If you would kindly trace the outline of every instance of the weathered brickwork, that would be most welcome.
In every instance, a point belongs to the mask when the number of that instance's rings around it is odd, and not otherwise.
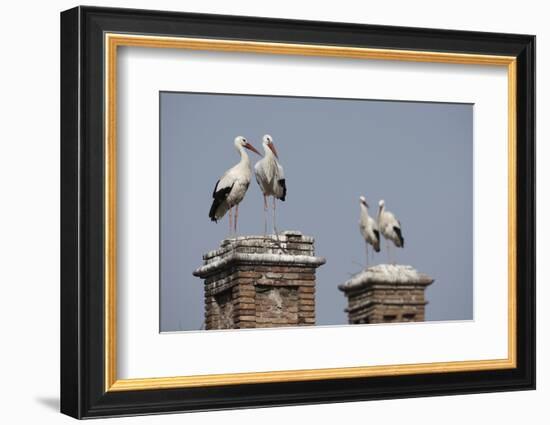
[[[377,265],[359,273],[338,288],[344,292],[348,300],[348,306],[345,310],[348,314],[348,322],[352,324],[402,322],[417,322],[425,320],[425,310],[427,303],[425,296],[425,290],[434,280],[430,277],[417,271],[410,266],[396,265]]]
[[[205,329],[229,329],[315,325],[315,269],[325,263],[325,258],[315,256],[313,239],[295,231],[286,231],[277,237],[273,235],[261,236],[247,236],[225,239],[218,250],[203,255],[204,265],[195,271],[194,275],[204,279],[205,309]]]

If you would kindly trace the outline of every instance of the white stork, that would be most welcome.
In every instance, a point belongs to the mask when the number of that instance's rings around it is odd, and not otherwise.
[[[380,237],[377,222],[369,215],[368,210],[369,206],[365,197],[360,195],[360,209],[359,228],[362,235],[365,241],[367,266],[368,266],[368,244],[372,245],[375,252],[380,252]]]
[[[238,204],[242,201],[249,186],[251,176],[250,161],[245,148],[250,150],[262,156],[243,136],[239,136],[234,139],[234,144],[240,155],[240,162],[224,173],[222,177],[216,183],[213,193],[213,200],[209,215],[210,219],[215,222],[223,217],[229,209],[229,222],[230,234],[232,229],[232,209],[235,205],[235,217],[233,229],[236,235],[237,230],[238,210]]]
[[[404,239],[402,234],[400,221],[396,219],[393,213],[385,210],[385,203],[384,199],[379,201],[378,222],[378,226],[380,231],[386,240],[386,245],[388,253],[388,257],[390,257],[390,247],[388,240],[392,241],[396,247],[404,247]]]
[[[264,135],[262,144],[264,151],[264,157],[256,163],[254,169],[257,182],[264,196],[264,233],[267,233],[267,212],[268,208],[267,197],[273,196],[273,225],[275,233],[277,233],[275,217],[276,203],[276,199],[280,199],[281,201],[285,201],[287,191],[284,171],[278,160],[278,154],[272,139],[271,135]]]

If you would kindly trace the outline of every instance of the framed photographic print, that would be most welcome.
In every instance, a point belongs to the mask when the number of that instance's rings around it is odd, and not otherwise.
[[[535,388],[535,109],[535,36],[119,9],[79,7],[61,13],[61,159],[62,165],[61,412],[79,418],[530,389]]]

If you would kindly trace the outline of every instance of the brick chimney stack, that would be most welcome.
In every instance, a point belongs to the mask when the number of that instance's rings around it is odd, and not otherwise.
[[[348,322],[352,324],[401,322],[416,322],[425,320],[425,307],[428,302],[425,299],[425,290],[434,280],[426,274],[420,273],[410,266],[381,264],[381,265],[373,266],[359,273],[343,284],[337,287],[346,295],[349,307],[345,310],[348,314]]]
[[[315,269],[325,263],[325,258],[314,256],[314,239],[295,231],[286,231],[279,235],[255,236],[243,236],[223,240],[219,249],[203,255],[204,264],[192,273],[204,280],[205,308],[205,329],[231,329],[315,325]]]

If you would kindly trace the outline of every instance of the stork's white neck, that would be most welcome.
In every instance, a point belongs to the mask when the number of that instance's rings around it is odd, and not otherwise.
[[[238,152],[239,150],[240,158],[240,164],[242,164],[248,166],[249,166],[250,162],[248,154],[246,151],[246,150],[242,145],[238,145],[237,148]]]
[[[360,206],[361,214],[365,216],[368,216],[368,207],[362,203],[360,203]]]
[[[264,153],[264,157],[268,160],[276,160],[276,158],[274,154],[270,148],[269,147],[267,143],[263,142],[262,145],[263,145]]]
[[[384,212],[385,206],[386,205],[383,205],[379,206],[378,216],[379,215],[380,215]]]

